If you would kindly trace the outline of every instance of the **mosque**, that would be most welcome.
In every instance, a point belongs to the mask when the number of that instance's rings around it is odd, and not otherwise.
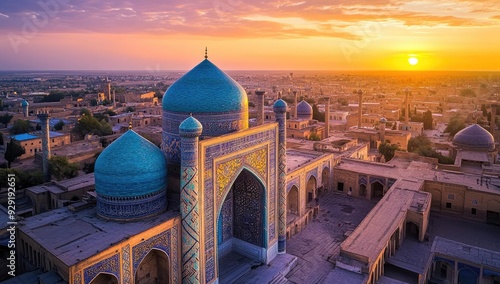
[[[279,98],[273,104],[273,121],[265,123],[262,93],[257,104],[257,126],[249,127],[247,94],[241,86],[211,62],[205,54],[205,59],[173,84],[165,93],[163,100],[162,143],[160,149],[130,129],[103,151],[95,163],[95,184],[96,206],[81,202],[30,217],[19,223],[16,240],[20,272],[38,269],[53,273],[43,283],[97,284],[104,283],[231,283],[243,274],[234,264],[243,258],[255,265],[268,264],[286,254],[286,241],[306,226],[319,211],[314,199],[329,190],[355,197],[379,200],[373,209],[342,243],[339,258],[324,283],[376,283],[384,276],[384,263],[400,249],[404,239],[411,235],[419,241],[425,241],[431,209],[482,222],[500,224],[500,186],[497,150],[493,136],[478,125],[472,125],[457,134],[451,144],[456,161],[454,165],[438,165],[436,160],[398,151],[389,163],[370,162],[365,159],[370,142],[364,144],[349,140],[350,150],[338,155],[328,151],[328,139],[318,142],[318,151],[302,151],[286,148],[288,129],[303,129],[292,133],[302,138],[312,132],[328,138],[329,127],[312,124],[312,108],[305,102],[295,104],[294,119],[286,121],[287,104]],[[454,245],[442,239],[421,267],[415,267],[419,283],[456,283],[463,275],[491,283],[500,279],[500,262],[481,263],[463,259],[465,254],[453,255],[447,248]],[[500,259],[500,253],[469,247],[470,255]],[[30,191],[50,207],[52,193],[39,187]],[[372,136],[390,137],[383,129]]]
[[[24,259],[22,267],[25,272],[39,266],[45,271],[55,271],[66,283],[219,283],[224,262],[231,262],[231,255],[243,256],[257,264],[268,264],[279,254],[286,253],[286,166],[285,131],[287,104],[281,99],[274,103],[276,122],[249,128],[247,93],[240,85],[206,58],[171,86],[163,96],[163,141],[160,149],[130,129],[102,152],[95,164],[95,191],[98,204],[92,208],[73,206],[36,215],[20,229],[18,242]]]

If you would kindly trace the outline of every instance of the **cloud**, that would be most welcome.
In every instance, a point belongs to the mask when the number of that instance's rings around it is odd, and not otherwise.
[[[321,0],[298,1],[284,0],[264,1],[220,0],[205,1],[197,0],[187,2],[179,0],[120,1],[116,0],[68,0],[66,5],[60,4],[50,16],[46,25],[39,29],[40,33],[67,32],[127,33],[145,33],[173,35],[178,34],[186,34],[196,36],[233,37],[275,37],[284,38],[321,36],[357,40],[358,36],[350,31],[349,27],[365,21],[384,23],[397,23],[404,27],[422,26],[427,27],[439,26],[462,27],[498,25],[496,15],[487,15],[478,18],[477,13],[492,13],[498,5],[492,0],[479,0],[445,1],[439,4],[447,8],[435,13],[427,0],[412,1],[394,0],[338,0],[333,4],[327,5]],[[26,23],[33,20],[33,15],[42,19],[46,9],[36,1],[20,0],[3,2],[0,11],[0,30],[20,31]]]

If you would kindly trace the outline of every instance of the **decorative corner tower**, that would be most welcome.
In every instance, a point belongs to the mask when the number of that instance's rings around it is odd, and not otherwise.
[[[385,135],[386,125],[387,119],[385,118],[381,118],[380,121],[380,139],[382,143],[385,142]]]
[[[278,123],[278,129],[279,133],[278,140],[278,182],[279,210],[278,243],[278,253],[286,253],[286,176],[287,172],[286,161],[286,117],[287,105],[285,101],[279,99],[274,104],[273,109],[276,115],[276,120]]]
[[[255,93],[257,96],[257,125],[261,125],[264,124],[264,99],[265,91],[261,90],[256,90]]]
[[[23,100],[21,104],[22,105],[23,113],[24,117],[28,117],[29,115],[29,105],[28,101],[24,100]]]
[[[325,133],[324,137],[325,139],[329,137],[330,125],[330,99],[331,98],[327,97],[325,99]]]
[[[202,131],[202,125],[198,120],[190,116],[179,125],[179,134],[181,138],[181,146],[180,191],[180,206],[182,229],[182,244],[181,248],[182,260],[182,283],[201,283],[200,264],[200,234],[201,230],[200,207],[199,201],[200,195],[198,181],[198,141]]]
[[[38,113],[37,116],[39,119],[41,124],[42,138],[42,164],[44,179],[45,182],[49,182],[51,178],[49,167],[49,161],[51,156],[50,149],[50,143],[49,134],[50,136],[49,127],[49,118],[50,116],[48,112],[41,112],[43,113]]]
[[[362,113],[362,97],[363,93],[361,89],[360,88],[357,92],[357,93],[359,96],[359,101],[358,118],[358,129],[362,128],[361,127]]]

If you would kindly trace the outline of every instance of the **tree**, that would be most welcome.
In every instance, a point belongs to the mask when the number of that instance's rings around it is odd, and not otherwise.
[[[453,136],[458,132],[466,127],[465,123],[463,119],[457,116],[451,118],[449,123],[444,131],[446,133],[450,133],[451,136]]]
[[[4,113],[6,114],[0,115],[0,123],[4,124],[5,126],[6,127],[13,117],[13,116],[8,113]]]
[[[424,128],[425,130],[429,130],[432,129],[433,125],[433,123],[432,112],[429,110],[423,113],[423,120]]]
[[[380,154],[384,155],[385,161],[387,161],[391,160],[394,156],[396,150],[400,150],[400,147],[396,144],[391,144],[388,140],[386,141],[381,143],[378,150]]]
[[[33,128],[28,120],[16,120],[13,125],[13,126],[10,131],[12,135],[13,134],[18,134],[25,133],[29,132],[33,130]]]
[[[4,157],[8,164],[8,168],[12,167],[11,166],[11,163],[17,158],[22,155],[25,154],[25,148],[20,145],[19,141],[11,139],[11,140],[7,145],[4,155]]]
[[[66,156],[54,156],[50,159],[50,163],[49,166],[51,174],[58,180],[60,180],[64,178],[72,178],[78,176],[78,172],[79,168],[77,164],[75,163],[70,163]]]
[[[432,143],[431,142],[427,136],[423,135],[419,135],[419,136],[410,139],[408,143],[408,151],[411,152],[415,152],[419,147],[423,147],[423,146],[427,147],[428,146],[430,147]]]
[[[54,129],[58,131],[62,130],[62,129],[65,124],[62,120],[58,120],[60,121],[54,125]]]
[[[76,124],[73,130],[73,132],[77,134],[82,137],[88,134],[95,134],[99,136],[103,136],[112,134],[112,128],[105,120],[99,121],[91,115],[83,114]]]
[[[93,162],[88,162],[90,163],[85,162],[83,167],[82,170],[87,174],[92,173],[94,172],[95,164],[95,163],[97,159],[101,153],[102,152],[99,152],[94,155],[94,159]]]
[[[320,112],[316,104],[312,104],[313,115],[313,119],[320,121],[324,121],[325,119],[325,114]]]
[[[127,112],[135,112],[136,108],[132,106],[128,106],[125,111],[125,112],[129,113]]]

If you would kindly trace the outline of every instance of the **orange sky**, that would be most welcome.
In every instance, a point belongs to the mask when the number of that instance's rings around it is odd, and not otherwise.
[[[261,1],[224,0],[204,1],[159,0],[126,2],[116,0],[94,1],[72,0],[50,0],[38,1],[18,0],[0,4],[0,70],[80,69],[93,70],[187,70],[202,60],[205,46],[209,47],[209,58],[224,70],[464,70],[487,70],[500,71],[500,2],[491,0],[434,1],[364,0],[336,0],[327,5],[321,0],[303,1]],[[407,63],[410,55],[420,60],[414,67]]]

